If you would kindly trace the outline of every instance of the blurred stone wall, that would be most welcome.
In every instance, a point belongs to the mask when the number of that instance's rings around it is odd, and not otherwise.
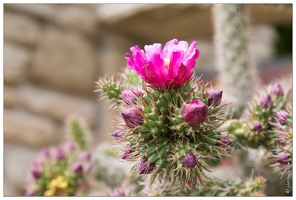
[[[172,5],[112,4],[4,4],[4,151],[4,196],[20,196],[24,194],[25,179],[34,158],[43,147],[59,144],[67,139],[65,122],[68,117],[73,115],[82,119],[88,126],[91,132],[94,144],[104,141],[110,141],[109,133],[113,130],[111,123],[115,112],[108,112],[108,102],[98,102],[98,94],[94,93],[95,83],[100,76],[113,75],[125,66],[125,56],[131,46],[138,44],[142,48],[144,44],[154,42],[163,42],[176,38],[191,42],[193,38],[199,42],[199,48],[202,53],[197,63],[198,67],[205,74],[214,70],[212,35],[211,13],[209,5]],[[276,34],[272,26],[264,24],[252,27],[254,32],[251,39],[257,62],[271,59],[273,55],[272,46]],[[163,20],[178,16],[183,16],[177,21],[167,21]],[[196,26],[191,25],[196,22]]]

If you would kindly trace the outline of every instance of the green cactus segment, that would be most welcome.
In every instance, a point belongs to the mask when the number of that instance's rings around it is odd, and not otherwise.
[[[153,163],[155,167],[149,176],[151,185],[156,176],[161,176],[166,180],[170,180],[173,184],[177,183],[181,185],[180,190],[181,192],[189,181],[193,181],[202,184],[206,177],[203,170],[209,170],[211,161],[217,161],[221,160],[228,155],[227,152],[228,147],[223,148],[216,144],[222,134],[226,136],[227,129],[220,129],[220,126],[224,123],[223,116],[220,111],[225,105],[216,106],[208,105],[208,96],[206,94],[207,87],[202,81],[198,82],[193,80],[180,88],[161,91],[143,83],[143,96],[138,97],[137,104],[142,110],[143,123],[133,128],[126,127],[126,135],[119,141],[124,147],[131,146],[131,155],[125,160],[138,160],[132,170],[137,172],[139,168],[139,159],[146,157],[149,163]],[[193,127],[184,120],[181,113],[184,106],[194,100],[199,100],[203,102],[208,106],[208,112],[207,119],[202,123],[197,126]],[[183,157],[189,152],[195,155],[198,160],[197,165],[193,168],[187,168],[182,163]],[[121,106],[121,112],[134,105]],[[122,121],[118,120],[118,128],[122,127]]]
[[[83,127],[82,123],[78,120],[74,118],[70,118],[68,121],[68,125],[70,130],[70,133],[71,137],[76,144],[78,144],[79,147],[84,150],[88,148],[89,146],[88,140],[86,132],[85,127]]]

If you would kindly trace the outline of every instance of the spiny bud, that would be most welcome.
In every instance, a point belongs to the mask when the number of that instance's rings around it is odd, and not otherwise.
[[[36,168],[32,170],[32,175],[35,179],[39,179],[41,177],[42,173],[42,171],[38,168]]]
[[[52,155],[51,154],[50,148],[46,147],[45,147],[42,152],[43,152],[44,156],[48,158]]]
[[[185,167],[190,168],[194,168],[197,164],[197,159],[195,155],[190,152],[188,153],[182,158],[182,162]]]
[[[113,195],[111,196],[125,196],[124,192],[120,189],[119,188],[115,188],[113,192]]]
[[[281,125],[285,125],[286,123],[287,118],[289,117],[289,113],[285,112],[287,111],[281,110],[276,112],[276,117],[278,121]]]
[[[75,173],[76,174],[81,174],[83,172],[83,168],[81,164],[79,163],[75,163],[72,165],[72,169]]]
[[[155,166],[154,163],[148,163],[148,158],[146,157],[142,158],[141,159],[139,165],[139,174],[150,174],[153,170]]]
[[[279,154],[276,161],[282,165],[287,165],[290,161],[290,155],[288,153],[284,152],[283,152]]]
[[[267,95],[267,96],[261,99],[260,104],[262,107],[267,108],[271,108],[273,105],[272,99],[271,99],[270,95]]]
[[[73,141],[68,141],[65,145],[65,149],[69,151],[70,151],[74,150],[76,145],[75,144]]]
[[[182,114],[183,119],[187,122],[192,126],[196,126],[205,121],[207,117],[208,113],[208,109],[207,107],[202,101],[198,100],[194,100],[189,103],[185,105],[181,112]]]
[[[131,146],[127,146],[125,150],[123,156],[122,154],[122,159],[124,159],[128,158],[128,156],[132,151],[131,150]]]
[[[261,132],[262,128],[262,124],[259,122],[254,122],[253,125],[253,130],[256,132]]]
[[[121,96],[122,94],[122,99],[124,100],[126,104],[130,105],[131,104],[135,104],[137,100],[137,97],[135,96],[143,96],[143,93],[138,89],[129,89],[122,91]]]
[[[227,138],[221,137],[216,141],[216,145],[221,147],[224,148],[232,144],[232,142]]]
[[[119,140],[124,136],[124,132],[121,130],[118,130],[114,131],[111,135],[114,139]]]
[[[129,128],[133,128],[137,126],[142,124],[143,122],[143,118],[141,114],[142,110],[141,108],[137,107],[133,107],[128,109],[122,113],[122,116],[126,124]]]
[[[221,90],[209,90],[207,91],[208,95],[208,105],[210,105],[217,106],[221,104],[222,95],[223,91]]]
[[[86,161],[90,161],[91,157],[91,154],[87,151],[83,152],[82,151],[80,158],[82,159],[80,160]]]
[[[282,86],[277,82],[278,83],[273,84],[273,85],[270,91],[270,95],[281,96],[285,95],[284,94]]]
[[[58,148],[56,152],[56,159],[59,161],[64,159],[65,157],[65,153],[63,149],[62,148]]]

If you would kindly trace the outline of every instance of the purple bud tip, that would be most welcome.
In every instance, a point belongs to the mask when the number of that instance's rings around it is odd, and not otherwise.
[[[120,189],[119,188],[115,188],[113,192],[113,195],[111,196],[125,196],[124,192]]]
[[[188,153],[183,157],[182,162],[185,167],[190,168],[194,168],[197,164],[197,159],[195,155],[190,152]]]
[[[133,107],[128,109],[122,113],[122,116],[126,124],[129,128],[133,128],[137,126],[142,124],[143,122],[143,118],[141,114],[142,113],[142,109],[138,107]]]
[[[271,99],[270,95],[267,95],[267,96],[261,99],[260,104],[262,107],[267,108],[271,108],[273,105],[272,99]]]
[[[65,157],[65,153],[63,149],[62,148],[58,148],[56,152],[56,159],[59,161],[64,159]]]
[[[261,132],[262,131],[262,127],[261,123],[257,122],[254,122],[253,126],[253,130],[256,132]]]
[[[127,146],[125,150],[123,156],[122,154],[122,159],[124,159],[128,158],[129,154],[132,153],[131,148],[130,146]]]
[[[285,125],[286,123],[287,118],[289,117],[289,113],[283,110],[278,111],[276,113],[276,117],[278,121],[281,125]]]
[[[139,174],[150,174],[153,170],[155,167],[154,163],[149,163],[148,158],[146,157],[142,158],[141,159],[139,165]]]
[[[287,165],[290,161],[290,155],[288,153],[284,152],[283,152],[279,154],[276,161],[282,165]]]
[[[48,147],[44,148],[42,152],[43,152],[44,156],[48,158],[52,155],[51,154],[50,148],[46,148]]]
[[[34,196],[35,192],[34,191],[30,189],[31,190],[27,190],[25,194],[25,196]]]
[[[226,147],[231,145],[233,143],[227,138],[221,137],[216,141],[216,145],[222,147],[222,148],[226,148]]]
[[[187,184],[190,188],[194,188],[195,187],[197,183],[196,179],[192,180],[190,180],[186,182]]]
[[[223,91],[221,90],[209,90],[207,91],[208,95],[208,105],[210,105],[217,106],[221,104],[222,95]]]
[[[36,168],[32,170],[32,175],[35,179],[39,179],[41,177],[42,173],[42,171],[38,168]]]
[[[206,105],[203,102],[199,100],[194,100],[189,103],[185,105],[181,112],[183,119],[187,122],[193,127],[198,125],[205,121],[207,117],[208,113],[208,109]]]
[[[72,170],[77,174],[81,174],[83,172],[83,168],[81,164],[79,163],[74,163],[72,167]]]
[[[65,145],[65,149],[70,150],[71,151],[75,149],[75,143],[72,141],[68,141]]]
[[[89,152],[85,151],[86,152],[82,152],[81,155],[81,159],[84,161],[90,161],[91,158],[91,154]]]
[[[138,89],[128,89],[126,90],[125,90],[121,93],[122,97],[122,98],[125,102],[125,103],[129,105],[131,104],[135,104],[137,100],[137,96],[141,96],[144,94]]]
[[[282,86],[277,82],[278,83],[273,84],[273,85],[270,91],[270,95],[281,96],[283,96],[284,95]]]
[[[124,132],[121,130],[118,130],[114,131],[111,135],[114,139],[118,140],[122,139],[123,135],[124,137]]]

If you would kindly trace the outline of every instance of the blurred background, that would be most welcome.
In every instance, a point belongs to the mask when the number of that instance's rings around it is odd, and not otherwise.
[[[70,116],[76,116],[84,120],[93,136],[93,143],[111,142],[110,132],[114,131],[112,124],[114,113],[108,111],[109,107],[107,102],[98,101],[98,94],[94,92],[95,84],[99,77],[115,75],[123,69],[126,63],[125,54],[130,52],[130,47],[136,45],[143,49],[145,44],[160,43],[164,44],[171,39],[185,40],[190,43],[194,40],[198,41],[198,48],[201,54],[197,61],[196,72],[206,81],[215,81],[217,74],[215,66],[215,60],[213,40],[214,32],[212,5],[208,4],[4,4],[4,154],[4,196],[14,196],[23,195],[26,176],[33,161],[38,152],[44,147],[59,144],[67,139],[65,121]],[[276,79],[290,74],[292,77],[292,5],[286,5],[256,4],[250,5],[245,4],[245,8],[250,20],[250,38],[251,52],[263,84],[267,84]]]

